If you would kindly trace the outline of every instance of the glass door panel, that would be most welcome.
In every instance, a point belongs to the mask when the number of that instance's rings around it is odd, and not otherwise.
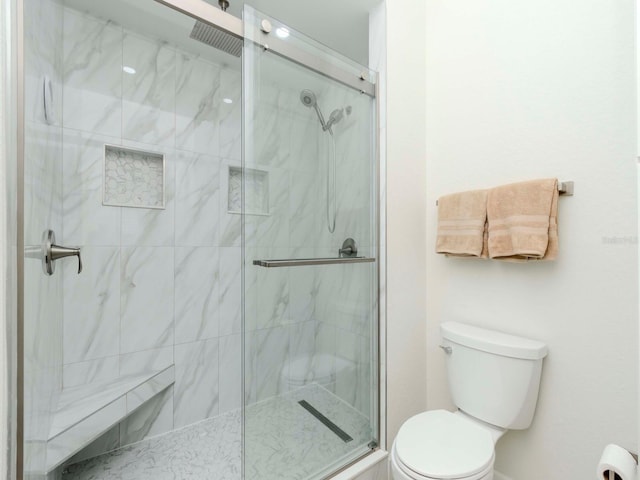
[[[322,68],[334,68],[375,78],[374,74],[263,14],[245,6],[245,41],[243,65],[244,122],[243,188],[244,312],[244,468],[246,480],[322,478],[370,451],[378,441],[377,374],[377,311],[375,117],[375,99],[331,78]],[[307,68],[287,58],[286,50],[303,51],[318,61],[315,68]],[[278,53],[264,46],[276,42],[282,43]],[[272,27],[269,36],[262,33],[266,25]]]

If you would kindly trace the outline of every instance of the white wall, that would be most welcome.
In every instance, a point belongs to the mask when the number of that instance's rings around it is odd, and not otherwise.
[[[424,2],[415,0],[397,0],[387,6],[387,239],[387,422],[389,447],[403,421],[410,416],[424,410],[426,406],[426,365],[425,342],[426,290],[425,257],[426,227],[425,223],[427,202],[425,188],[426,183],[425,142],[425,106]]]
[[[508,433],[498,444],[496,469],[517,480],[592,478],[604,445],[612,441],[636,450],[637,314],[637,224],[635,154],[636,143],[635,102],[634,1],[623,0],[617,2],[557,0],[515,2],[508,0],[427,0],[426,16],[427,253],[427,395],[429,408],[450,407],[437,326],[444,320],[455,319],[546,341],[551,352],[545,362],[537,413],[530,430]],[[557,262],[518,264],[445,258],[434,254],[436,215],[435,200],[441,194],[552,175],[576,182],[576,195],[559,199],[560,253]]]

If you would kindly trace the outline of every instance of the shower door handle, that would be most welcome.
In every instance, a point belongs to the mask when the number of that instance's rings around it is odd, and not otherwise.
[[[43,250],[43,268],[46,274],[51,275],[55,272],[55,261],[59,259],[72,256],[76,256],[78,259],[78,274],[82,273],[82,268],[81,249],[78,247],[68,247],[60,246],[55,244],[55,233],[51,230],[47,230],[44,235]]]

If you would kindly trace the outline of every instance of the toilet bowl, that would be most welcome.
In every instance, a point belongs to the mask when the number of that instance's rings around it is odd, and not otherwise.
[[[407,420],[402,426],[393,444],[391,456],[391,466],[394,480],[442,480],[446,479],[467,480],[491,480],[493,476],[493,468],[495,456],[494,449],[496,441],[502,436],[504,430],[481,424],[460,411],[453,413],[443,410],[435,410],[421,413]]]
[[[495,444],[508,429],[527,429],[532,422],[537,401],[543,359],[547,353],[546,345],[537,341],[454,322],[446,322],[441,325],[442,341],[441,346],[446,357],[447,371],[452,398],[458,410],[454,413],[444,410],[427,411],[411,417],[401,427],[393,443],[391,455],[391,471],[393,480],[492,480],[494,472]]]

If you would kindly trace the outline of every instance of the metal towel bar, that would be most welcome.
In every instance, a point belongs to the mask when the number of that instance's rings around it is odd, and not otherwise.
[[[343,258],[319,258],[297,259],[284,259],[262,260],[253,260],[253,265],[270,268],[279,267],[313,266],[318,265],[350,264],[357,263],[368,263],[375,262],[376,258],[366,257],[345,257]]]
[[[558,182],[558,189],[559,195],[568,196],[573,196],[574,194],[574,182],[572,181],[567,181],[565,182]],[[436,199],[436,206],[438,205],[438,201]]]

